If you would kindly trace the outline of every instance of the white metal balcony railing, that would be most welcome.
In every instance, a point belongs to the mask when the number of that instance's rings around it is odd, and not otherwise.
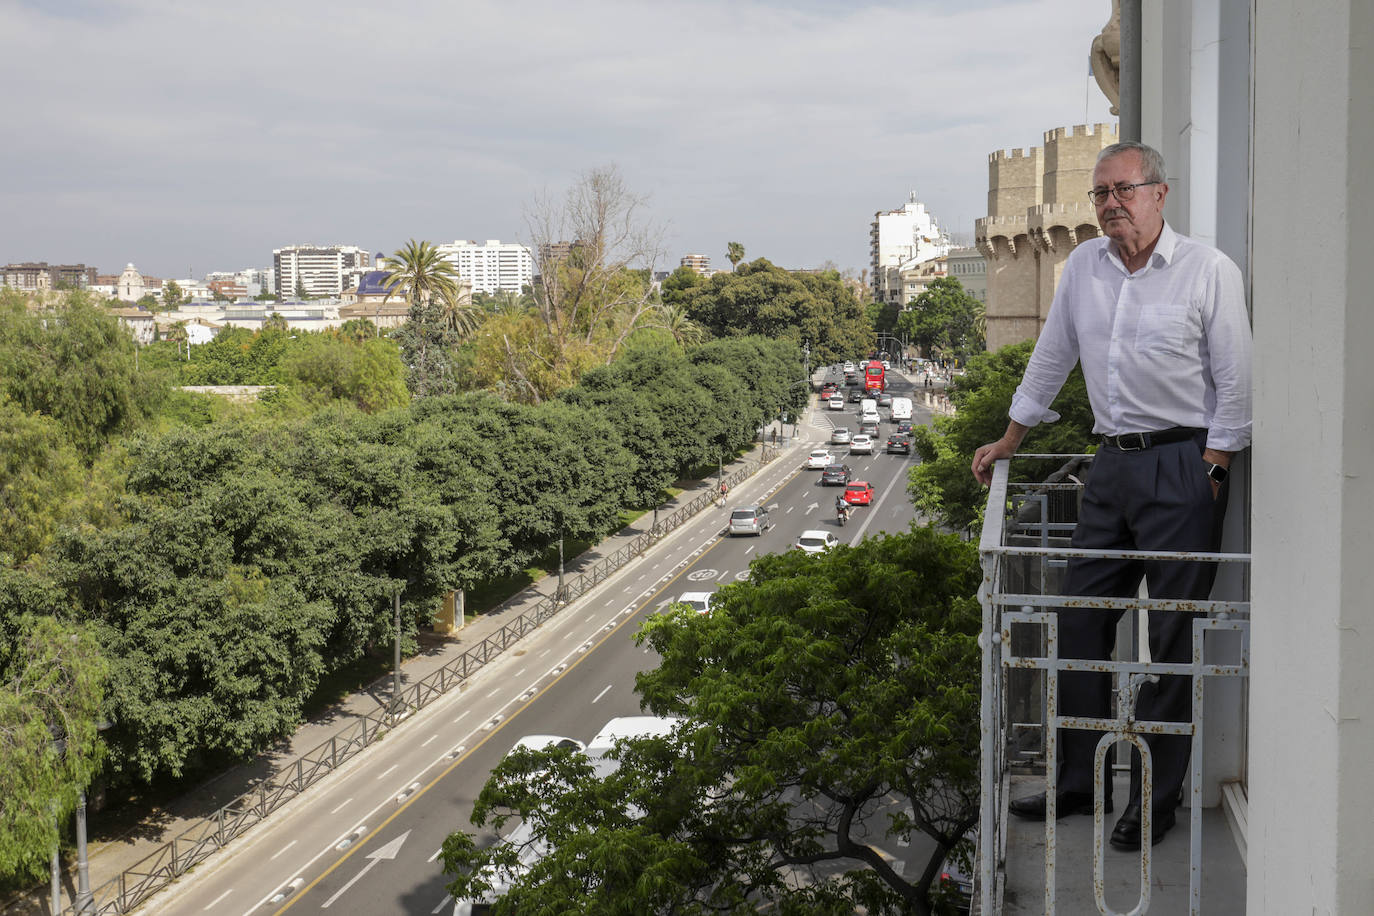
[[[983,580],[979,595],[982,608],[982,792],[973,913],[1003,914],[1007,856],[1007,807],[1012,766],[1027,764],[1044,771],[1047,802],[1052,805],[1056,794],[1057,730],[1064,727],[1102,732],[1097,751],[1092,869],[1093,910],[1085,899],[1063,900],[1063,913],[1095,912],[1116,916],[1104,896],[1104,754],[1119,741],[1138,748],[1142,759],[1144,836],[1149,836],[1151,758],[1143,736],[1151,734],[1192,734],[1189,822],[1188,913],[1200,914],[1203,866],[1201,828],[1204,783],[1203,696],[1207,683],[1217,677],[1248,677],[1249,601],[1192,601],[1144,598],[1103,598],[1056,594],[1059,579],[1070,557],[1239,563],[1248,571],[1249,554],[1087,550],[1068,547],[1083,486],[1074,472],[1092,460],[1090,455],[1018,455],[1012,462],[1040,461],[1045,468],[1061,467],[1041,483],[1009,483],[1011,460],[996,461],[980,544]],[[1193,623],[1192,662],[1167,664],[1138,661],[1135,646],[1118,644],[1117,661],[1064,660],[1058,656],[1057,606],[1200,613]],[[1114,677],[1117,714],[1109,719],[1059,716],[1056,673],[1061,671],[1106,671]],[[1141,721],[1134,718],[1134,697],[1141,683],[1161,675],[1192,675],[1192,722]],[[1056,819],[1048,815],[1044,827],[1044,913],[1056,914]],[[1152,886],[1151,845],[1144,842],[1140,855],[1140,892],[1131,916],[1149,912]]]

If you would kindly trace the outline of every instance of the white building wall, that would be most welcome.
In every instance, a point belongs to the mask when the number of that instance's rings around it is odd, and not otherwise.
[[[886,300],[892,284],[887,281],[889,267],[903,268],[946,254],[952,245],[932,215],[927,212],[925,205],[917,201],[913,191],[910,199],[901,209],[876,213],[870,228],[871,273],[874,292]],[[897,283],[895,274],[892,283]],[[873,239],[874,229],[877,237]]]
[[[1253,293],[1256,346],[1256,446],[1254,452],[1254,607],[1247,914],[1374,914],[1374,676],[1370,672],[1374,633],[1374,412],[1374,312],[1367,300],[1374,281],[1374,185],[1367,179],[1374,138],[1374,5],[1366,0],[1254,0],[1254,118]]]
[[[493,293],[502,290],[519,294],[524,286],[533,283],[533,257],[530,248],[516,243],[503,243],[498,240],[487,240],[482,244],[467,240],[457,240],[452,243],[438,246],[440,254],[454,266],[462,280],[471,286],[473,292]]]

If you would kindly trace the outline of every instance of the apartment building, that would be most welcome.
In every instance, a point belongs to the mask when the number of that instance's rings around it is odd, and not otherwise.
[[[69,265],[50,265],[46,262],[24,262],[6,264],[0,277],[0,281],[3,285],[26,290],[42,290],[58,288],[59,285],[71,288],[87,288],[96,284],[97,272],[95,267],[89,267],[83,264]]]
[[[870,230],[872,288],[876,301],[904,303],[901,271],[914,265],[946,254],[951,247],[951,242],[936,220],[917,199],[914,190],[901,209],[876,212]]]
[[[354,246],[333,246],[293,245],[273,250],[273,277],[275,288],[283,299],[294,297],[302,286],[309,298],[338,298],[345,289],[344,276],[351,268],[366,267],[371,263],[371,252]]]
[[[706,276],[710,276],[712,272],[710,268],[710,260],[708,256],[700,254],[690,253],[683,256],[680,260],[680,266],[684,267],[688,267],[700,274]]]
[[[472,292],[494,293],[503,290],[517,294],[533,280],[533,255],[528,247],[515,243],[503,243],[499,240],[487,240],[479,245],[476,241],[460,240],[437,246],[441,256],[455,267],[461,280],[470,287]]]

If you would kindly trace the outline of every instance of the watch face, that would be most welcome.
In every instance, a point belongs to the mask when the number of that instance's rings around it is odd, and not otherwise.
[[[1207,473],[1212,480],[1219,484],[1225,481],[1228,474],[1228,469],[1216,464],[1209,466]]]

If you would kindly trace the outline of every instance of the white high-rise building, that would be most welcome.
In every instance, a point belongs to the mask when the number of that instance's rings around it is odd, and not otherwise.
[[[533,259],[531,249],[517,243],[503,243],[498,240],[486,240],[483,244],[463,239],[437,246],[441,256],[453,264],[463,282],[470,285],[472,292],[492,293],[503,290],[518,294],[523,286],[533,282]]]
[[[344,275],[350,268],[370,266],[371,252],[354,246],[331,246],[293,245],[273,250],[273,271],[276,291],[285,300],[296,296],[299,287],[303,286],[309,298],[338,298],[344,290]]]
[[[952,246],[950,241],[935,219],[917,199],[913,190],[908,201],[901,209],[877,212],[871,225],[871,282],[876,299],[884,302],[891,301],[903,304],[900,276],[901,269],[947,254]]]

